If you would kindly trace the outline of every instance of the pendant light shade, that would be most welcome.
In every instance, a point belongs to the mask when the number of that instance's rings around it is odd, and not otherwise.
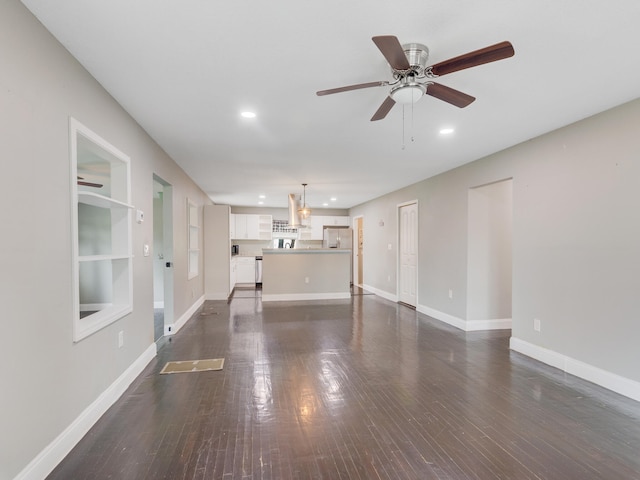
[[[311,209],[307,206],[306,201],[306,189],[307,183],[302,183],[304,189],[303,194],[303,201],[302,206],[298,209],[298,213],[302,219],[307,219],[311,214]]]

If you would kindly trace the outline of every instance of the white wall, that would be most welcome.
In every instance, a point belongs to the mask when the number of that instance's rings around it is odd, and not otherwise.
[[[396,247],[387,252],[387,243],[393,243],[397,225],[390,211],[398,204],[415,198],[420,202],[419,309],[464,328],[467,320],[468,244],[468,192],[470,188],[513,177],[513,290],[512,294],[513,338],[541,358],[547,350],[556,366],[578,365],[585,377],[613,388],[609,380],[626,385],[626,394],[640,400],[640,351],[638,347],[640,299],[637,276],[640,265],[640,137],[636,132],[640,119],[640,99],[632,102],[456,169],[423,181],[351,209],[350,216],[363,215],[365,220],[365,283],[392,296],[396,295],[395,281],[387,282],[387,273],[395,271]],[[533,330],[533,318],[541,320],[541,332]],[[455,292],[451,300],[448,295],[449,288]],[[384,218],[384,227],[377,225]]]
[[[0,370],[0,479],[13,479],[40,454],[51,460],[51,451],[44,452],[72,423],[138,361],[155,348],[153,341],[153,256],[143,257],[143,243],[153,244],[153,173],[174,185],[175,293],[175,317],[180,318],[204,295],[203,275],[188,281],[186,269],[186,197],[201,206],[212,202],[18,1],[0,2],[0,155],[4,172],[1,176],[0,197],[2,234],[0,238],[0,305],[4,331],[12,340],[3,343],[3,356],[9,366]],[[70,166],[69,153],[69,117],[75,118],[131,157],[132,203],[147,214],[145,223],[133,225],[133,313],[77,343],[72,342],[72,295]],[[124,331],[124,347],[118,348],[119,331]]]

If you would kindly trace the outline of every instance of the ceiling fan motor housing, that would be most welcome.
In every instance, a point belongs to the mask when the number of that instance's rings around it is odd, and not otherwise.
[[[423,77],[429,56],[428,48],[425,45],[417,43],[410,43],[402,45],[402,47],[410,66],[409,70],[397,70],[392,68],[393,76],[401,82],[391,88],[390,95],[395,102],[403,104],[411,104],[416,102],[426,93],[426,85],[416,82],[416,79]]]
[[[410,71],[417,77],[422,77],[426,68],[429,56],[429,51],[427,46],[417,43],[410,43],[402,45],[402,47],[404,52],[410,65]],[[392,68],[393,75],[399,74],[402,76],[408,72],[401,72]]]

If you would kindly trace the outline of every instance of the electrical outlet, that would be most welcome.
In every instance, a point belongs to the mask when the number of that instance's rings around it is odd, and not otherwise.
[[[123,347],[124,343],[124,333],[123,331],[119,331],[118,334],[118,347],[121,348]]]
[[[535,318],[534,317],[533,323],[534,331],[539,332],[541,331],[541,322],[539,319]]]
[[[451,289],[449,289],[448,294],[450,299],[453,299],[453,290]]]
[[[309,277],[305,277],[305,283],[308,284],[309,284]]]

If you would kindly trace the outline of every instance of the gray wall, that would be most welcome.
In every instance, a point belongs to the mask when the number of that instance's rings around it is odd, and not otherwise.
[[[0,156],[4,171],[1,180],[2,229],[0,255],[0,300],[4,330],[11,339],[3,344],[3,358],[10,363],[1,369],[0,442],[0,479],[13,478],[66,428],[138,358],[153,344],[153,256],[142,257],[143,243],[153,244],[152,197],[153,172],[174,185],[175,295],[175,318],[181,317],[204,293],[203,275],[187,281],[186,197],[201,205],[212,203],[181,170],[18,1],[5,1],[0,4]],[[143,224],[133,223],[134,260],[133,265],[133,313],[74,345],[72,338],[72,289],[69,116],[75,118],[131,157],[132,203],[147,214]],[[124,331],[124,347],[117,348],[118,331]]]
[[[229,231],[229,224],[230,208],[226,205],[210,205],[204,207],[204,244],[203,248],[205,259],[205,296],[207,300],[226,300],[231,292],[230,283],[230,263],[231,257]]]
[[[513,177],[513,219],[512,240],[513,262],[512,299],[513,337],[636,382],[640,381],[640,351],[638,347],[640,299],[637,275],[640,269],[640,139],[637,128],[640,123],[640,99],[459,168],[423,181],[351,209],[350,216],[364,215],[364,283],[391,296],[396,295],[397,204],[415,199],[419,201],[419,306],[467,321],[468,239],[468,192],[470,188]],[[541,319],[541,332],[533,331],[533,318]],[[448,294],[450,288],[455,293],[451,300]],[[392,243],[392,251],[387,250],[387,243]]]
[[[511,319],[512,312],[512,180],[507,180],[469,190],[468,221],[467,320]]]

